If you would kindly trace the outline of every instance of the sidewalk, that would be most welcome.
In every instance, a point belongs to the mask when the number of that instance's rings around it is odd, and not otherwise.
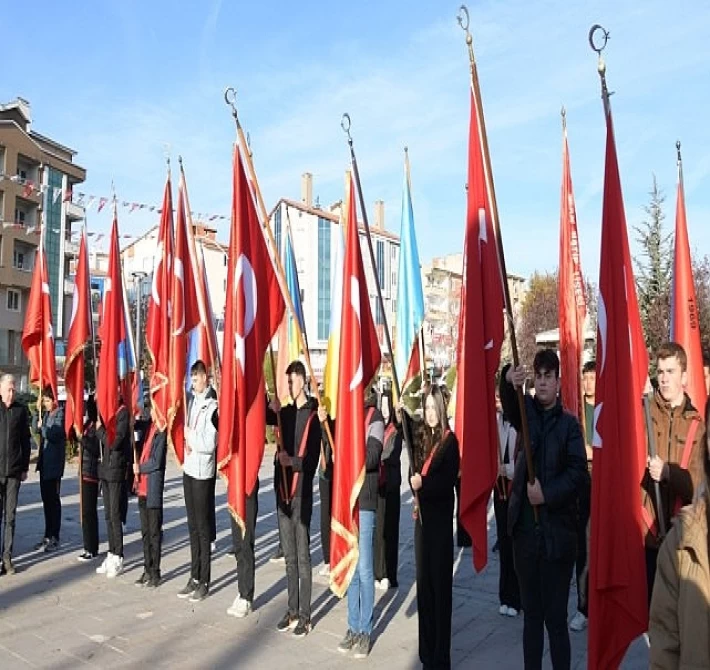
[[[31,550],[41,538],[44,526],[38,478],[35,472],[21,488],[15,543],[16,576],[0,576],[0,667],[11,668],[205,668],[347,668],[360,664],[369,668],[406,669],[420,668],[417,652],[417,623],[410,491],[402,495],[400,542],[399,590],[377,591],[372,653],[367,661],[360,662],[338,653],[336,647],[346,630],[347,604],[331,595],[325,579],[316,576],[321,564],[317,481],[312,525],[313,587],[313,632],[300,641],[274,628],[286,609],[286,582],[284,566],[268,563],[278,541],[270,453],[268,449],[261,469],[256,551],[256,593],[253,613],[241,621],[225,615],[236,594],[236,561],[229,551],[231,535],[223,482],[217,482],[217,553],[213,556],[210,598],[196,605],[175,597],[187,580],[190,555],[180,471],[170,456],[166,481],[162,584],[155,592],[137,588],[132,583],[142,572],[142,547],[136,498],[131,498],[125,536],[125,573],[112,581],[94,574],[96,564],[81,564],[75,560],[81,549],[77,470],[68,465],[62,485],[63,516],[60,551],[50,555]],[[512,620],[497,614],[498,554],[491,554],[488,568],[478,575],[473,572],[471,550],[455,550],[452,657],[454,668],[518,669],[522,667],[522,616]],[[642,641],[635,642],[623,667],[635,670],[648,667],[648,653]],[[586,633],[571,633],[574,668],[586,668]],[[103,508],[99,508],[101,547],[106,550]],[[577,597],[573,586],[570,596],[570,617]],[[491,546],[495,529],[494,521],[489,529]]]

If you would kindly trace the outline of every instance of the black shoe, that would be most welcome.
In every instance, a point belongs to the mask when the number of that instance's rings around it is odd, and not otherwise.
[[[44,537],[40,542],[34,545],[34,550],[38,551],[40,550],[44,550],[44,549],[50,542],[49,538]]]
[[[285,563],[285,557],[281,546],[279,546],[273,555],[269,559],[271,563]]]
[[[345,636],[336,649],[341,653],[347,653],[351,651],[355,645],[358,639],[358,635],[353,632],[352,630],[348,629]]]
[[[194,603],[203,601],[209,594],[209,590],[207,584],[200,584],[190,597],[189,601]]]
[[[91,561],[97,557],[97,554],[93,553],[90,552],[85,550],[85,551],[76,558],[80,562],[87,562]]]
[[[353,658],[359,659],[361,658],[365,658],[369,655],[370,649],[370,635],[363,633],[359,635],[357,640],[353,647],[354,651]]]
[[[150,580],[150,576],[144,571],[140,577],[133,583],[137,587],[143,587],[147,585]]]
[[[491,551],[494,553],[498,551],[499,547],[499,544],[497,539],[493,546]]]
[[[191,578],[190,578],[186,586],[177,594],[178,598],[185,599],[190,597],[194,593],[198,586],[197,582]]]
[[[311,624],[310,620],[305,618],[301,617],[298,622],[293,632],[294,637],[299,638],[305,637],[309,633],[311,629]]]
[[[297,617],[290,614],[291,613],[286,613],[277,625],[277,631],[281,632],[285,632],[293,629],[297,627],[299,622]]]
[[[151,576],[150,576],[147,582],[146,583],[146,587],[149,588],[156,588],[160,585],[161,581],[161,579],[160,574],[155,574]]]

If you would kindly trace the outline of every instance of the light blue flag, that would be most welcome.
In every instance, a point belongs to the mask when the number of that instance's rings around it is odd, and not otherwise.
[[[287,287],[293,303],[295,311],[295,315],[289,315],[289,325],[288,329],[289,349],[291,353],[291,360],[298,358],[299,352],[299,339],[295,329],[296,325],[305,336],[305,323],[301,301],[301,295],[295,256],[291,235],[290,227],[288,227],[285,243],[284,256],[284,270]]]
[[[420,367],[419,360],[413,361],[414,365],[410,366],[413,351],[423,325],[425,313],[424,300],[419,257],[414,226],[413,210],[412,206],[408,156],[405,152],[405,169],[402,205],[397,305],[395,352],[395,368],[402,389],[410,379],[418,372]]]

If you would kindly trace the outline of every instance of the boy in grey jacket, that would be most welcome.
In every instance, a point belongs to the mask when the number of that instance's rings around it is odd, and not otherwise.
[[[184,434],[185,436],[183,474],[183,483],[191,550],[191,572],[189,582],[178,594],[178,598],[189,598],[192,603],[204,600],[209,593],[211,554],[211,523],[212,488],[215,471],[215,459],[218,419],[217,402],[208,392],[208,382],[206,366],[203,361],[197,360],[191,368],[191,376],[193,393],[189,402]]]

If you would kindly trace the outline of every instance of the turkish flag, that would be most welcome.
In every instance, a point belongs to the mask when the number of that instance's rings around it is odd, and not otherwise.
[[[285,304],[260,225],[238,145],[235,145],[233,160],[233,191],[225,316],[222,376],[219,396],[220,418],[217,458],[220,471],[227,479],[227,506],[240,528],[244,529],[246,497],[253,491],[264,451],[265,440],[264,358],[266,349],[284,315]]]
[[[84,370],[85,358],[84,353],[86,345],[90,340],[92,335],[91,306],[89,266],[88,261],[86,227],[84,227],[81,238],[74,282],[72,309],[68,335],[65,368],[65,384],[67,395],[65,415],[65,431],[68,436],[72,425],[77,436],[81,436],[83,431],[84,403],[84,385],[85,377]]]
[[[51,387],[56,401],[57,397],[57,382],[54,338],[47,266],[42,237],[37,250],[29,298],[21,342],[24,351],[30,363],[29,382],[40,387],[40,392],[47,386]]]
[[[642,396],[648,373],[648,357],[640,321],[632,263],[629,248],[611,112],[607,105],[606,113],[607,133],[599,284],[596,389],[590,552],[588,668],[618,668],[630,643],[648,629],[648,610],[643,529],[639,491],[646,460],[646,437],[642,407]]]
[[[121,366],[119,359],[122,355],[120,350],[126,338],[126,328],[124,311],[122,274],[118,235],[118,225],[116,213],[114,213],[109,252],[108,270],[104,284],[103,313],[100,333],[101,337],[101,351],[98,369],[97,390],[97,405],[108,435],[109,442],[114,442],[116,417],[120,406],[119,395],[120,370]],[[128,407],[130,400],[124,399]]]
[[[185,380],[189,339],[189,333],[200,323],[200,319],[193,268],[188,248],[188,237],[183,188],[181,180],[178,195],[177,221],[175,245],[175,256],[172,264],[171,323],[172,330],[169,342],[169,383],[168,436],[180,463],[184,463]]]
[[[706,402],[706,389],[705,385],[698,309],[692,270],[686,214],[682,170],[682,165],[679,159],[678,172],[677,201],[671,305],[671,320],[670,339],[683,347],[687,356],[687,374],[688,378],[686,390],[695,408],[702,413]]]
[[[152,405],[156,412],[156,420],[159,430],[165,430],[167,423],[167,414],[170,400],[168,385],[170,338],[170,323],[169,302],[171,294],[173,247],[173,217],[171,181],[169,176],[165,186],[158,236],[158,243],[154,263],[151,294],[149,298],[146,325],[146,346],[152,361],[152,370],[150,382],[150,392]]]
[[[559,280],[558,299],[561,375],[561,394],[564,407],[581,421],[581,426],[585,426],[581,396],[581,364],[584,345],[584,321],[586,317],[586,300],[584,282],[581,267],[580,250],[575,202],[572,185],[566,127],[563,133],[563,163],[560,216]],[[591,443],[591,436],[587,436],[587,441]]]
[[[350,205],[347,216],[339,358],[339,380],[337,394],[338,417],[334,439],[335,452],[332,499],[330,570],[330,587],[339,598],[344,596],[358,563],[358,525],[359,517],[358,498],[365,474],[366,452],[366,434],[364,404],[364,391],[378,370],[381,360],[381,352],[371,310],[368,289],[363,264],[358,230],[354,184],[350,179]]]
[[[460,515],[462,524],[472,538],[474,568],[480,572],[487,564],[487,507],[498,473],[499,452],[495,402],[496,376],[504,334],[504,295],[489,193],[493,182],[487,183],[484,167],[483,141],[485,128],[480,102],[472,90],[469,146],[467,216],[458,343],[455,430],[461,450],[461,486]]]

